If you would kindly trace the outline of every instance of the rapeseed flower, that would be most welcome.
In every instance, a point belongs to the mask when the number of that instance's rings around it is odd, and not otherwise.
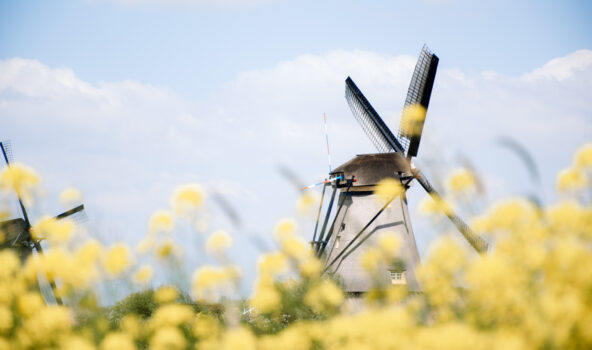
[[[155,293],[155,300],[160,304],[164,304],[176,301],[179,296],[178,292],[174,287],[170,286],[163,286],[159,288],[158,288],[156,292]]]
[[[120,243],[111,246],[109,250],[105,253],[102,260],[102,264],[105,269],[109,275],[114,276],[118,275],[122,273],[128,269],[132,263],[132,258],[129,249],[126,245]]]
[[[144,285],[149,283],[153,276],[154,272],[152,267],[148,265],[143,265],[137,269],[133,277],[134,282],[141,285]]]
[[[169,233],[173,231],[174,227],[174,220],[171,212],[164,210],[156,210],[150,217],[148,225],[148,231],[152,234],[165,233]]]
[[[125,333],[121,332],[114,332],[107,334],[101,343],[100,350],[135,350],[136,347],[133,341],[132,337]]]
[[[192,216],[198,208],[199,209],[204,203],[205,199],[205,191],[202,185],[194,183],[190,183],[177,187],[171,199],[172,207],[177,214],[184,216]]]
[[[232,244],[232,239],[230,235],[226,231],[222,230],[219,230],[212,233],[212,235],[208,239],[206,245],[206,251],[212,254],[221,254],[225,252]]]
[[[385,203],[393,198],[401,195],[405,192],[399,180],[392,178],[386,178],[379,181],[375,188],[374,193],[375,195],[381,203]]]
[[[82,195],[81,193],[78,189],[71,187],[65,189],[60,193],[59,198],[60,203],[64,206],[69,206],[79,202],[82,200]]]
[[[19,163],[13,163],[10,167],[5,167],[0,173],[0,190],[7,191],[11,191],[21,198],[27,206],[33,203],[34,194],[38,187],[40,182],[40,178],[33,169]]]

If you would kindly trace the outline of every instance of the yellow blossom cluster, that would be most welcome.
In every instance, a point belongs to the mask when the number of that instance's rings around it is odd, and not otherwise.
[[[3,169],[0,173],[0,190],[14,193],[18,196],[28,205],[33,203],[34,196],[40,182],[40,178],[34,170],[20,163],[15,163],[10,166]]]
[[[221,266],[200,266],[194,272],[190,298],[186,290],[168,285],[153,291],[134,293],[114,306],[99,307],[94,287],[113,284],[112,278],[130,279],[147,289],[154,272],[152,265],[138,262],[125,244],[119,243],[106,247],[94,240],[75,242],[69,239],[72,228],[50,219],[40,220],[33,230],[35,238],[49,238],[45,254],[32,254],[24,261],[11,249],[0,250],[0,349],[250,349],[471,349],[590,349],[592,344],[592,209],[587,186],[570,187],[570,196],[552,206],[540,207],[525,199],[510,199],[496,203],[473,221],[473,228],[492,242],[492,249],[480,256],[450,234],[438,241],[415,272],[422,290],[408,293],[404,285],[376,285],[364,298],[343,293],[338,277],[323,274],[323,261],[298,234],[296,221],[288,218],[279,220],[274,230],[278,250],[264,253],[259,259],[257,279],[250,297],[241,301],[237,289],[242,272],[228,261],[220,259]],[[401,242],[396,234],[383,234],[363,254],[361,263],[372,277],[378,266],[397,258]],[[157,252],[171,236],[175,215],[168,214],[150,221],[148,250]],[[212,252],[225,251],[233,241],[228,233],[219,231],[212,234],[202,249]],[[584,146],[575,156],[573,166],[586,175],[592,163],[592,147]],[[40,292],[39,281],[53,281],[65,305],[45,300]],[[198,198],[192,186],[181,198],[195,207],[203,205],[203,196]],[[397,190],[387,183],[383,190],[389,200]],[[120,309],[128,300],[136,300],[132,308]]]
[[[465,168],[460,168],[454,170],[447,179],[447,185],[448,189],[454,197],[459,197],[465,199],[470,199],[476,192],[478,188],[477,180],[476,176],[473,171]]]
[[[421,134],[423,127],[424,122],[426,115],[426,108],[419,104],[413,104],[406,106],[402,113],[401,120],[401,131],[404,135],[408,137],[417,136]]]
[[[589,191],[592,186],[592,143],[588,143],[579,148],[576,152],[571,166],[563,170],[558,174],[556,182],[558,190],[563,193],[570,194],[578,194],[584,192]]]

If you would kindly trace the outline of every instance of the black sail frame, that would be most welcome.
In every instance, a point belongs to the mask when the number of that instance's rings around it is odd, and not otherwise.
[[[404,106],[404,112],[407,107],[418,104],[422,106],[427,111],[436,74],[439,58],[434,54],[424,45],[417,61],[408,90]],[[421,137],[421,135],[425,119],[418,121],[413,121],[415,125],[411,128],[410,121],[406,118],[401,118],[398,139],[406,150],[407,157],[416,157]],[[410,130],[414,132],[411,135],[406,133]]]

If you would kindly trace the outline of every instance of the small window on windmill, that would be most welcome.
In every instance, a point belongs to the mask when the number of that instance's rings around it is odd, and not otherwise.
[[[406,284],[406,280],[405,271],[393,270],[389,270],[391,281],[392,284]]]
[[[339,235],[336,237],[335,244],[335,248],[339,248],[341,237],[341,235]]]

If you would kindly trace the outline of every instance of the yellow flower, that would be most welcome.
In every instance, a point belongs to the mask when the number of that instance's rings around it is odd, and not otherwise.
[[[250,300],[249,299],[249,304],[254,308],[256,313],[263,314],[278,311],[278,309],[281,304],[281,296],[279,292],[275,289],[272,283],[261,279],[256,285],[255,291]]]
[[[427,215],[444,214],[448,214],[452,212],[452,208],[447,201],[440,197],[435,198],[430,196],[425,196],[420,202],[419,206],[419,210],[422,214]]]
[[[121,332],[113,332],[108,334],[107,334],[101,343],[100,350],[135,350],[136,348],[132,338],[128,334]]]
[[[321,312],[326,311],[328,307],[329,310],[342,304],[344,300],[344,297],[342,292],[336,284],[329,280],[323,280],[317,285],[309,290],[304,299],[305,303],[311,307],[314,311]]]
[[[232,284],[237,275],[237,269],[233,268],[204,266],[195,271],[193,277],[192,291],[195,299],[199,301],[214,302],[218,300],[222,294],[230,292],[232,289]]]
[[[173,302],[177,299],[179,295],[177,291],[174,287],[170,286],[162,286],[155,292],[155,296],[154,296],[157,303],[162,304]]]
[[[175,326],[175,327],[188,322],[193,319],[194,313],[191,306],[172,303],[168,303],[161,306],[155,311],[150,321],[150,325],[152,329],[156,330],[163,327],[168,326]]]
[[[289,237],[295,235],[296,231],[296,223],[294,219],[290,218],[281,218],[276,224],[274,229],[274,233],[276,238],[280,242]]]
[[[223,336],[222,341],[222,346],[219,348],[222,350],[256,350],[256,338],[249,329],[243,326],[239,326],[239,327],[228,330]]]
[[[44,345],[48,345],[56,335],[62,334],[66,334],[70,331],[74,324],[74,318],[71,310],[63,306],[57,306],[53,305],[41,308],[31,317],[25,321],[22,327],[26,332],[27,337],[32,343],[37,345],[32,348],[40,348]]]
[[[385,257],[389,259],[395,257],[399,249],[401,244],[400,239],[396,234],[392,233],[384,233],[378,237],[378,245]]]
[[[288,262],[286,257],[283,253],[277,252],[275,253],[270,253],[264,254],[259,257],[259,269],[260,273],[272,275],[281,274],[287,271],[288,266]]]
[[[59,199],[60,203],[65,206],[68,206],[81,201],[82,197],[81,193],[78,189],[72,187],[68,188],[67,188],[60,193]]]
[[[221,327],[219,321],[215,318],[209,315],[200,313],[195,318],[193,328],[193,333],[198,339],[202,339],[206,338],[215,337],[220,333]]]
[[[316,257],[312,256],[305,260],[298,265],[299,271],[300,269],[300,274],[304,277],[310,278],[317,277],[320,275],[322,268],[322,264]]]
[[[403,110],[401,118],[401,131],[404,135],[408,137],[420,135],[422,130],[424,121],[426,116],[426,109],[419,104],[413,104],[409,105]]]
[[[6,334],[13,326],[13,317],[12,313],[6,306],[0,305],[0,334]]]
[[[185,338],[179,329],[170,326],[158,329],[155,334],[150,341],[150,349],[157,350],[170,350],[185,349],[187,345]]]
[[[176,258],[181,256],[182,254],[181,248],[177,245],[172,241],[172,240],[168,239],[157,246],[155,251],[156,255],[159,259],[163,259]]]
[[[14,251],[6,249],[2,249],[4,250],[0,250],[0,266],[3,266],[0,270],[0,278],[5,279],[7,278],[19,269],[21,265],[19,260]]]
[[[465,168],[461,168],[453,171],[450,175],[447,180],[447,185],[449,190],[455,195],[469,195],[475,193],[477,189],[477,180],[473,172]]]
[[[137,316],[133,314],[128,314],[123,317],[120,322],[120,328],[124,333],[129,335],[135,339],[141,337],[143,330],[143,326],[141,322]]]
[[[83,265],[94,264],[98,260],[101,255],[103,250],[103,246],[97,240],[91,239],[86,242],[76,253],[77,259],[78,262]]]
[[[169,211],[165,210],[157,210],[150,217],[148,226],[150,234],[165,233],[169,233],[173,230],[174,226],[174,221],[172,215]]]
[[[0,190],[8,191],[12,191],[15,193],[24,201],[26,205],[31,205],[33,201],[33,193],[40,181],[38,176],[33,169],[19,163],[14,163],[9,167],[5,167],[0,173]]]
[[[382,252],[377,248],[373,247],[369,247],[362,253],[360,258],[361,260],[361,264],[364,269],[369,272],[375,272],[378,266],[384,262]]]
[[[586,178],[580,169],[573,168],[569,168],[561,171],[557,178],[557,188],[562,192],[567,192],[580,189],[585,186],[587,182]]]
[[[319,200],[320,202],[320,196],[317,192],[311,191],[306,191],[299,196],[296,205],[298,210],[300,214],[306,216],[315,215],[316,210],[318,210]]]
[[[75,226],[74,223],[67,219],[58,220],[52,217],[46,216],[32,227],[32,234],[33,238],[38,240],[47,239],[52,243],[56,244],[67,243],[70,239],[74,231]]]
[[[205,191],[201,185],[193,183],[189,183],[178,187],[175,191],[171,199],[172,205],[175,212],[181,215],[191,215],[194,211],[202,206],[205,199]]]
[[[399,196],[404,193],[404,189],[399,181],[393,178],[385,178],[380,181],[376,186],[374,192],[375,195],[380,202],[386,202],[390,200],[394,197]]]
[[[282,251],[288,256],[299,261],[301,261],[311,256],[311,252],[308,245],[304,241],[299,238],[294,236],[289,238],[284,239],[281,244]]]
[[[43,307],[45,306],[45,302],[39,293],[35,292],[29,292],[19,296],[17,306],[18,311],[24,318],[28,318]]]
[[[153,270],[151,266],[147,265],[144,265],[137,269],[137,270],[135,274],[134,275],[134,280],[137,284],[144,285],[148,283],[149,283],[152,278],[153,274]]]
[[[226,231],[222,230],[218,230],[213,233],[212,234],[207,241],[206,246],[206,251],[210,253],[220,254],[227,250],[232,244],[232,238]]]
[[[136,248],[137,251],[141,254],[145,254],[155,247],[155,239],[151,236],[143,239],[139,242]]]
[[[118,275],[122,273],[129,268],[132,263],[132,259],[129,250],[127,246],[123,244],[115,244],[108,250],[103,258],[102,263],[107,272],[112,276]]]
[[[60,348],[64,350],[94,350],[96,349],[93,343],[84,337],[83,336],[69,335],[61,340]]]
[[[576,153],[574,157],[574,163],[576,167],[581,168],[586,168],[591,169],[592,167],[592,143],[587,143],[579,148],[576,152]]]

